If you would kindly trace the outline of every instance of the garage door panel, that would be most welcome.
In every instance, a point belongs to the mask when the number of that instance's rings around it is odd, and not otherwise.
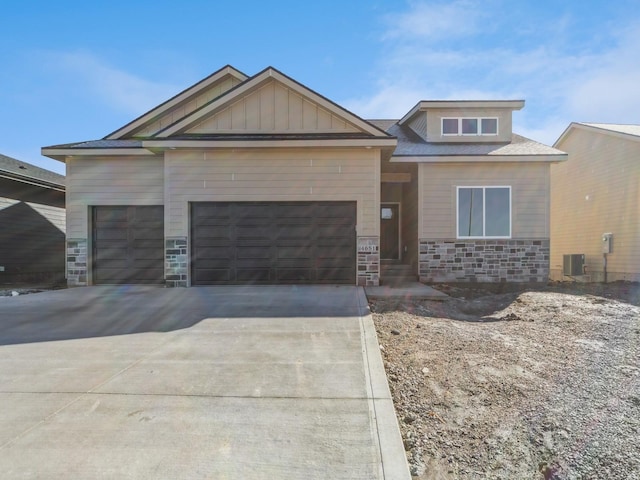
[[[312,203],[292,203],[288,204],[276,204],[277,218],[282,220],[299,218],[306,219],[311,218],[316,216],[316,205]]]
[[[213,269],[229,269],[232,265],[232,261],[228,258],[222,258],[210,259],[202,259],[198,260],[198,264],[200,268],[204,270]]]
[[[310,246],[281,246],[279,245],[276,252],[277,258],[282,260],[289,259],[310,259],[313,255],[313,248]]]
[[[122,227],[116,226],[106,225],[108,226],[103,226],[101,230],[98,230],[96,234],[94,235],[94,239],[102,241],[105,240],[121,240],[125,242],[125,244],[128,239],[128,234],[126,229]]]
[[[279,224],[276,229],[276,238],[281,239],[287,238],[292,239],[296,238],[306,240],[312,238],[314,231],[313,225],[306,224],[308,225],[290,225],[284,226]]]
[[[164,228],[163,224],[164,208],[160,206],[95,206],[93,210],[93,249],[93,281],[97,284],[118,284],[129,283],[158,284],[164,282]]]
[[[102,208],[96,211],[95,215],[95,219],[99,222],[118,222],[126,224],[128,221],[128,212],[127,207],[110,207],[108,208]]]
[[[148,207],[142,206],[140,207],[129,208],[130,219],[132,217],[136,224],[143,223],[149,223],[164,224],[164,209],[154,206]]]
[[[136,227],[130,230],[130,235],[133,240],[150,240],[157,243],[158,238],[162,238],[164,233],[163,227],[145,228]]]
[[[233,254],[234,250],[228,246],[216,247],[207,246],[205,247],[201,247],[197,249],[198,255],[194,260],[201,261],[211,259],[223,259],[228,261]]]
[[[228,239],[230,233],[228,225],[228,221],[226,224],[218,225],[198,225],[200,235],[202,239],[217,238],[221,238]]]
[[[239,259],[268,259],[272,257],[271,249],[271,245],[266,245],[262,246],[238,246],[235,251],[236,251],[236,258]]]
[[[237,219],[240,223],[248,221],[252,219],[259,221],[269,218],[272,205],[266,203],[262,204],[250,203],[241,203],[233,203],[232,210],[233,217]]]
[[[192,271],[195,284],[220,283],[355,283],[356,245],[355,238],[356,202],[225,202],[222,209],[210,204],[192,204]],[[209,246],[219,240],[215,235],[220,235],[220,230],[226,231],[224,236],[229,242],[229,252],[211,250]],[[227,277],[213,277],[208,270],[224,255],[228,262],[223,269]],[[217,214],[221,211],[229,211],[231,215],[216,225],[212,228],[207,213]],[[332,262],[324,262],[325,257]]]
[[[283,283],[311,283],[314,279],[314,274],[313,269],[307,268],[308,269],[298,268],[278,268],[276,272],[277,272],[277,280]]]
[[[240,258],[235,260],[234,264],[237,269],[243,269],[247,270],[254,269],[270,269],[272,265],[271,259],[267,258]]]
[[[236,278],[238,282],[245,283],[270,283],[272,279],[269,268],[250,268],[244,269],[239,267],[236,271]]]
[[[332,258],[341,259],[352,258],[354,256],[345,251],[346,246],[339,247],[333,246],[322,247],[320,246],[316,248],[316,258]]]
[[[221,269],[203,268],[196,271],[194,279],[194,283],[199,284],[208,284],[223,283],[227,283],[231,281],[230,270],[228,269]]]
[[[249,239],[253,238],[262,239],[269,239],[273,227],[267,223],[263,225],[240,225],[236,226],[235,232],[238,239]]]
[[[346,283],[351,281],[352,277],[352,273],[351,269],[345,268],[318,268],[317,271],[318,276],[318,280],[322,282],[328,282],[333,283],[341,281]]]

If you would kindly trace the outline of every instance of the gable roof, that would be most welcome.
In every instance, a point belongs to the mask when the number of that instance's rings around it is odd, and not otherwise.
[[[272,79],[306,99],[314,103],[331,114],[343,120],[354,127],[356,131],[375,137],[390,137],[387,133],[342,107],[298,82],[272,67],[267,68],[208,103],[171,125],[156,134],[155,138],[167,138],[172,136],[184,134],[190,129],[228,106],[234,101],[251,92]]]
[[[0,154],[0,177],[8,178],[19,181],[62,191],[65,191],[65,177],[59,174],[13,158]]]
[[[194,99],[199,94],[215,85],[223,82],[228,79],[235,79],[240,82],[244,82],[248,77],[244,74],[230,65],[226,65],[197,83],[177,94],[166,101],[115,131],[104,137],[105,140],[119,139],[133,135],[143,127],[155,121],[171,110]]]
[[[554,147],[560,145],[574,129],[586,130],[591,132],[604,134],[635,141],[640,141],[640,125],[634,124],[616,124],[592,123],[572,122],[564,131],[556,141]]]
[[[545,162],[566,160],[567,154],[555,148],[540,143],[517,134],[512,134],[511,142],[500,142],[444,143],[428,142],[422,138],[411,129],[404,125],[400,125],[398,120],[372,120],[371,122],[381,127],[386,127],[387,132],[395,136],[399,142],[391,158],[391,162],[437,162],[498,161],[540,161]]]
[[[205,79],[100,140],[95,140],[42,147],[42,155],[65,162],[67,156],[80,155],[115,155],[152,156],[165,149],[182,148],[240,148],[263,147],[376,147],[384,149],[389,155],[396,143],[395,137],[273,68],[269,67],[250,78],[228,65]],[[300,105],[305,119],[309,118],[308,112],[315,110],[316,127],[288,128],[287,122],[277,122],[285,113],[272,109],[271,127],[262,129],[250,128],[219,128],[215,115],[225,116],[225,110],[235,103],[251,100],[251,96],[270,83],[274,85],[274,94],[285,92],[291,101]],[[221,86],[215,82],[225,82],[229,77],[233,80]],[[246,114],[247,122],[255,117]]]
[[[397,122],[401,125],[405,124],[419,112],[423,112],[432,109],[464,109],[493,108],[513,110],[521,110],[524,106],[525,100],[421,100],[413,108]]]

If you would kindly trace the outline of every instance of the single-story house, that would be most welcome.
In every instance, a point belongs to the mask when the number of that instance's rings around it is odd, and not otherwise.
[[[571,123],[555,143],[556,147],[569,153],[569,161],[551,167],[551,193],[552,205],[551,228],[551,278],[557,280],[570,279],[596,282],[621,280],[640,281],[640,125],[601,124],[595,123]]]
[[[55,173],[4,155],[0,155],[0,284],[31,283],[55,283],[65,280],[65,176]]]
[[[251,77],[228,65],[100,140],[44,147],[43,154],[67,163],[67,261],[69,284],[154,283],[176,286],[223,284],[331,283],[377,285],[401,268],[413,278],[428,282],[546,282],[549,268],[549,166],[566,158],[565,153],[512,133],[512,111],[521,109],[525,101],[421,101],[399,120],[365,120],[270,66]]]

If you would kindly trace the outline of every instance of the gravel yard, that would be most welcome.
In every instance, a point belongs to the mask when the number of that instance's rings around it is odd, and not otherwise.
[[[604,284],[557,284],[532,290],[498,293],[486,289],[436,286],[453,297],[445,301],[371,301],[371,306],[412,474],[417,479],[477,478],[524,479],[640,479],[640,295],[640,285],[627,283]]]

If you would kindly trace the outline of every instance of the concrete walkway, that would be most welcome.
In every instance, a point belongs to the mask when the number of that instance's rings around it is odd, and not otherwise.
[[[387,299],[410,300],[435,300],[440,301],[448,299],[448,295],[420,282],[409,282],[405,284],[388,286],[365,287],[367,297],[370,299]]]
[[[55,478],[298,479],[410,479],[375,332],[361,287],[307,287],[198,287],[187,289],[167,289],[152,287],[91,287],[0,298],[0,469],[3,478]]]

